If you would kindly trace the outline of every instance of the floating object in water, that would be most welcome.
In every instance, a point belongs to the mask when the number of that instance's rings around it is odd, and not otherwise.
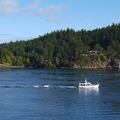
[[[51,85],[44,85],[41,87],[49,87]]]
[[[81,88],[98,88],[100,84],[96,83],[98,84],[92,84],[85,79],[85,82],[79,82],[78,87]]]

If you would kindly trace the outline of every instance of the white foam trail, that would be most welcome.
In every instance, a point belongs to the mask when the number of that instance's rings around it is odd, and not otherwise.
[[[76,86],[67,86],[67,88],[76,88]]]
[[[20,87],[27,88],[31,86],[29,86],[22,86]]]
[[[71,88],[69,89],[78,88],[76,86],[55,86],[53,87],[60,88]]]
[[[25,85],[27,86],[18,85],[12,86],[8,85],[0,86],[0,87],[9,88],[30,88],[28,87],[39,88],[40,87],[49,88],[50,86],[49,84],[46,84],[41,86],[37,85],[31,85],[33,86]],[[69,86],[59,85],[57,86],[52,86],[50,87],[53,88],[60,88],[67,89],[65,88],[73,89],[78,87],[76,86]]]
[[[37,85],[33,85],[33,87],[37,87],[35,88],[41,87]]]
[[[26,88],[30,86],[28,86],[14,86],[14,88]]]

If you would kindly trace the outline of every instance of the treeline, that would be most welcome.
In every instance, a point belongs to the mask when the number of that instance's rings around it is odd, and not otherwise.
[[[120,24],[115,24],[113,23],[112,25],[105,28],[86,31],[86,30],[75,31],[72,29],[62,30],[58,31],[54,31],[50,33],[45,34],[44,36],[40,36],[37,38],[31,40],[23,41],[19,41],[1,44],[0,45],[0,63],[5,64],[5,63],[9,63],[11,65],[15,65],[19,66],[21,65],[37,67],[50,67],[54,66],[58,67],[67,66],[73,66],[74,62],[78,60],[82,62],[88,62],[90,58],[84,58],[83,54],[88,54],[90,50],[95,50],[100,51],[106,53],[106,56],[115,56],[120,55]]]

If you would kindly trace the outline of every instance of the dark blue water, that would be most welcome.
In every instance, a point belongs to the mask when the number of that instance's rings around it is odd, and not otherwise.
[[[119,120],[120,118],[120,70],[68,70],[60,69],[56,70],[46,69],[32,69],[28,70],[24,69],[9,69],[7,70],[0,70],[0,120],[62,120],[60,119],[67,120],[105,120]],[[90,83],[97,83],[97,80],[100,84],[99,89],[81,89],[76,87],[79,81],[83,81],[86,77]],[[49,89],[41,86],[49,83],[50,86]]]

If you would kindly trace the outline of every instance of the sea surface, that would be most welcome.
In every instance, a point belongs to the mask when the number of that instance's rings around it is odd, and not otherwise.
[[[120,120],[120,70],[83,70],[61,69],[0,69],[0,120]],[[77,87],[79,81],[84,81],[85,78],[90,82],[94,84],[100,83],[99,89],[83,89]],[[42,85],[50,85],[49,87],[45,87]]]

